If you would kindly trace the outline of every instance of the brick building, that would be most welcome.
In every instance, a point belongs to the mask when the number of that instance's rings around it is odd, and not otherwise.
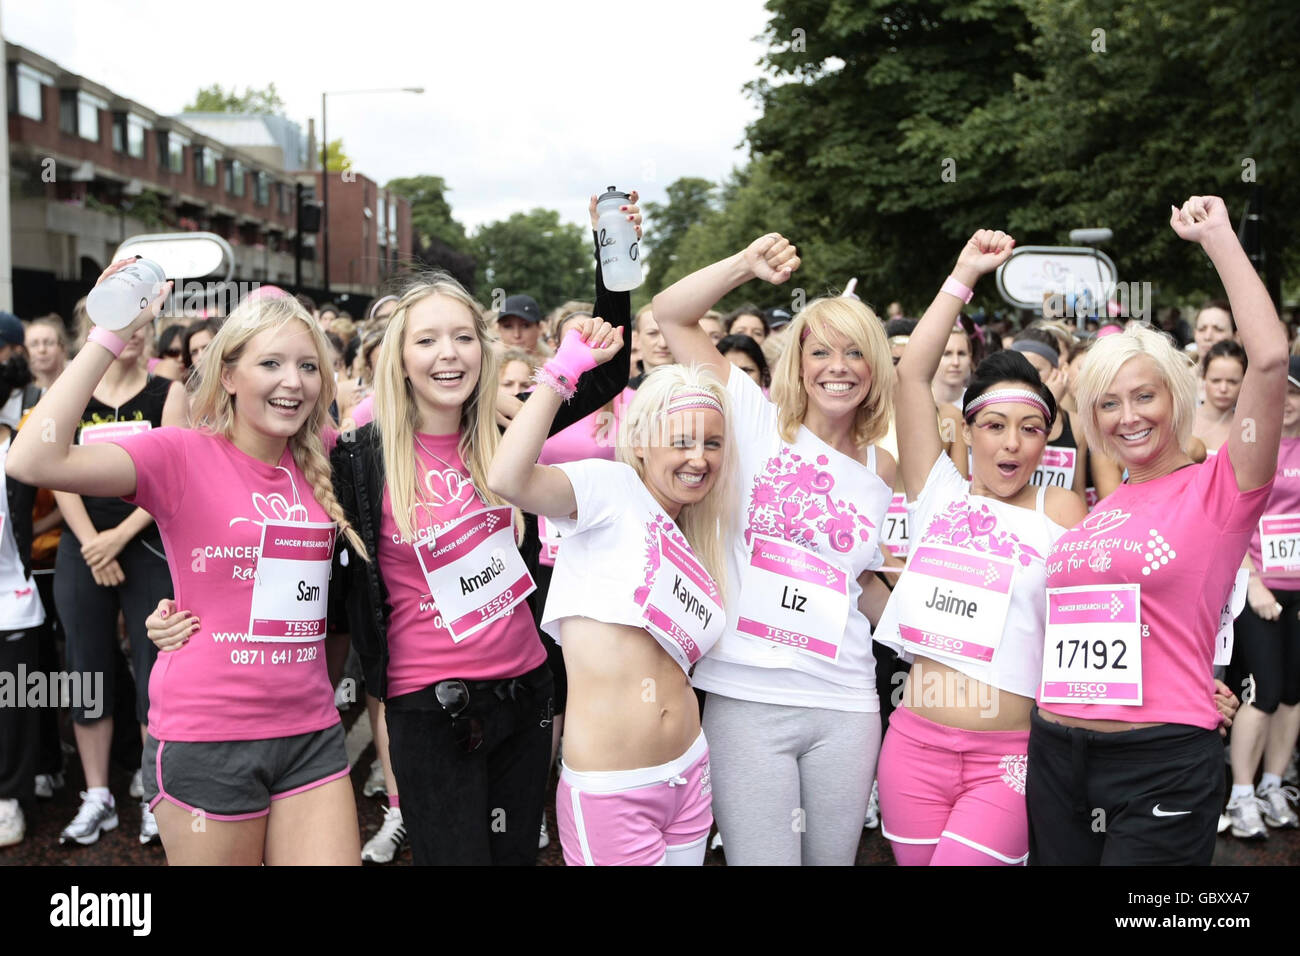
[[[300,168],[307,148],[292,149],[299,127],[280,117],[163,116],[21,46],[5,44],[8,78],[14,309],[23,318],[54,310],[68,318],[73,301],[86,293],[123,239],[150,232],[212,231],[229,241],[235,254],[235,279],[294,287],[297,185],[318,186],[319,174]],[[370,298],[398,259],[411,253],[410,203],[387,194],[369,179],[348,172],[349,183],[333,175],[330,193],[331,290]],[[303,289],[311,294],[321,285],[313,235],[303,235]]]

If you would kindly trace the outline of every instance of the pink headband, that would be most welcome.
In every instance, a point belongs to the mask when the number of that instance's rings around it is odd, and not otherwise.
[[[677,392],[670,400],[665,414],[671,414],[693,408],[706,408],[715,410],[720,414],[725,414],[722,405],[713,394],[705,390],[693,389],[688,389]]]
[[[964,417],[967,422],[971,422],[979,410],[991,404],[1008,402],[1030,405],[1041,413],[1045,419],[1050,421],[1051,417],[1047,405],[1039,395],[1028,390],[1016,389],[1000,389],[986,392],[970,402],[965,409]]]

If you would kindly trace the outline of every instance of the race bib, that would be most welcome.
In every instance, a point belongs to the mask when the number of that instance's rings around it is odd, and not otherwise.
[[[1247,598],[1247,591],[1249,580],[1249,571],[1244,568],[1238,568],[1229,599],[1221,611],[1220,625],[1216,637],[1213,666],[1227,666],[1231,661],[1234,642],[1234,630],[1233,621],[1243,611]]]
[[[1300,574],[1300,514],[1263,515],[1259,523],[1262,566],[1261,571],[1266,574]]]
[[[557,527],[547,517],[538,515],[538,531],[541,544],[539,559],[542,564],[553,567],[558,557],[559,546],[562,537]]]
[[[135,421],[123,421],[83,426],[80,433],[79,444],[86,445],[109,442],[150,431],[153,425],[147,420],[137,420]]]
[[[894,591],[893,600],[897,601],[900,635],[910,649],[926,655],[985,663],[991,661],[1000,644],[1009,609],[1015,566],[1011,560],[939,544],[924,544],[913,551]]]
[[[692,553],[667,537],[661,528],[658,536],[659,564],[643,607],[643,615],[647,628],[686,672],[714,644],[725,628],[725,615],[720,594],[712,578]]]
[[[520,604],[536,587],[515,544],[510,507],[494,507],[464,515],[413,545],[432,597],[454,642],[458,643],[506,614]]]
[[[1049,487],[1072,488],[1076,465],[1077,449],[1047,446],[1044,450],[1040,464],[1031,477],[1030,483],[1036,486],[1045,485]]]
[[[882,543],[897,557],[907,557],[909,544],[909,528],[906,495],[902,493],[895,493],[892,497],[884,519],[881,538]]]
[[[334,523],[302,523],[267,520],[263,526],[258,558],[255,570],[248,639],[255,642],[310,642],[322,640],[326,635],[328,587],[335,532]]]
[[[1120,584],[1105,586],[1085,586],[1048,589],[1043,670],[1039,699],[1043,703],[1078,703],[1120,705],[1141,705],[1143,697],[1141,651],[1140,584]]]
[[[837,660],[849,614],[848,574],[842,567],[790,542],[754,534],[749,563],[743,570],[739,606],[742,610],[737,625],[737,630],[763,640],[786,646],[820,659]]]

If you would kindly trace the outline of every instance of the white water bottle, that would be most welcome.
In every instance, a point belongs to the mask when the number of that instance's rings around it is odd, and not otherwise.
[[[158,294],[167,279],[162,267],[152,260],[142,258],[116,272],[95,287],[87,298],[86,309],[94,324],[111,331],[125,329]]]
[[[611,291],[626,292],[638,288],[644,280],[639,257],[639,243],[635,227],[621,207],[629,202],[630,196],[611,185],[597,200],[598,219],[597,230],[601,268],[604,286]]]

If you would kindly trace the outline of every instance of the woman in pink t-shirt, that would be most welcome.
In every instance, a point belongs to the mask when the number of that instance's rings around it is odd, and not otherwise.
[[[154,515],[166,548],[178,605],[195,613],[190,640],[160,657],[151,674],[149,723],[145,751],[145,792],[172,864],[356,864],[360,848],[346,752],[326,665],[325,639],[326,597],[334,539],[339,530],[364,554],[333,493],[322,435],[334,389],[322,332],[293,298],[259,296],[236,308],[214,340],[196,384],[193,407],[198,429],[163,428],[84,446],[70,445],[78,417],[123,340],[99,327],[33,412],[35,426],[20,432],[6,465],[11,474],[47,487],[84,495],[125,497]],[[167,297],[168,287],[122,333],[125,337],[152,320]],[[110,266],[101,281],[126,263]]]
[[[1089,443],[1127,469],[1128,479],[1084,520],[1059,538],[1048,558],[1048,603],[1042,679],[1031,727],[1026,798],[1031,822],[1031,864],[1208,864],[1212,858],[1224,784],[1219,712],[1214,707],[1212,665],[1222,610],[1272,486],[1277,462],[1287,378],[1287,339],[1266,290],[1237,240],[1221,198],[1194,196],[1171,213],[1170,225],[1180,238],[1198,244],[1214,264],[1227,291],[1249,361],[1227,441],[1216,456],[1197,466],[1185,452],[1195,413],[1195,387],[1181,354],[1164,334],[1139,326],[1101,340],[1091,349],[1077,389],[1079,411]]]

